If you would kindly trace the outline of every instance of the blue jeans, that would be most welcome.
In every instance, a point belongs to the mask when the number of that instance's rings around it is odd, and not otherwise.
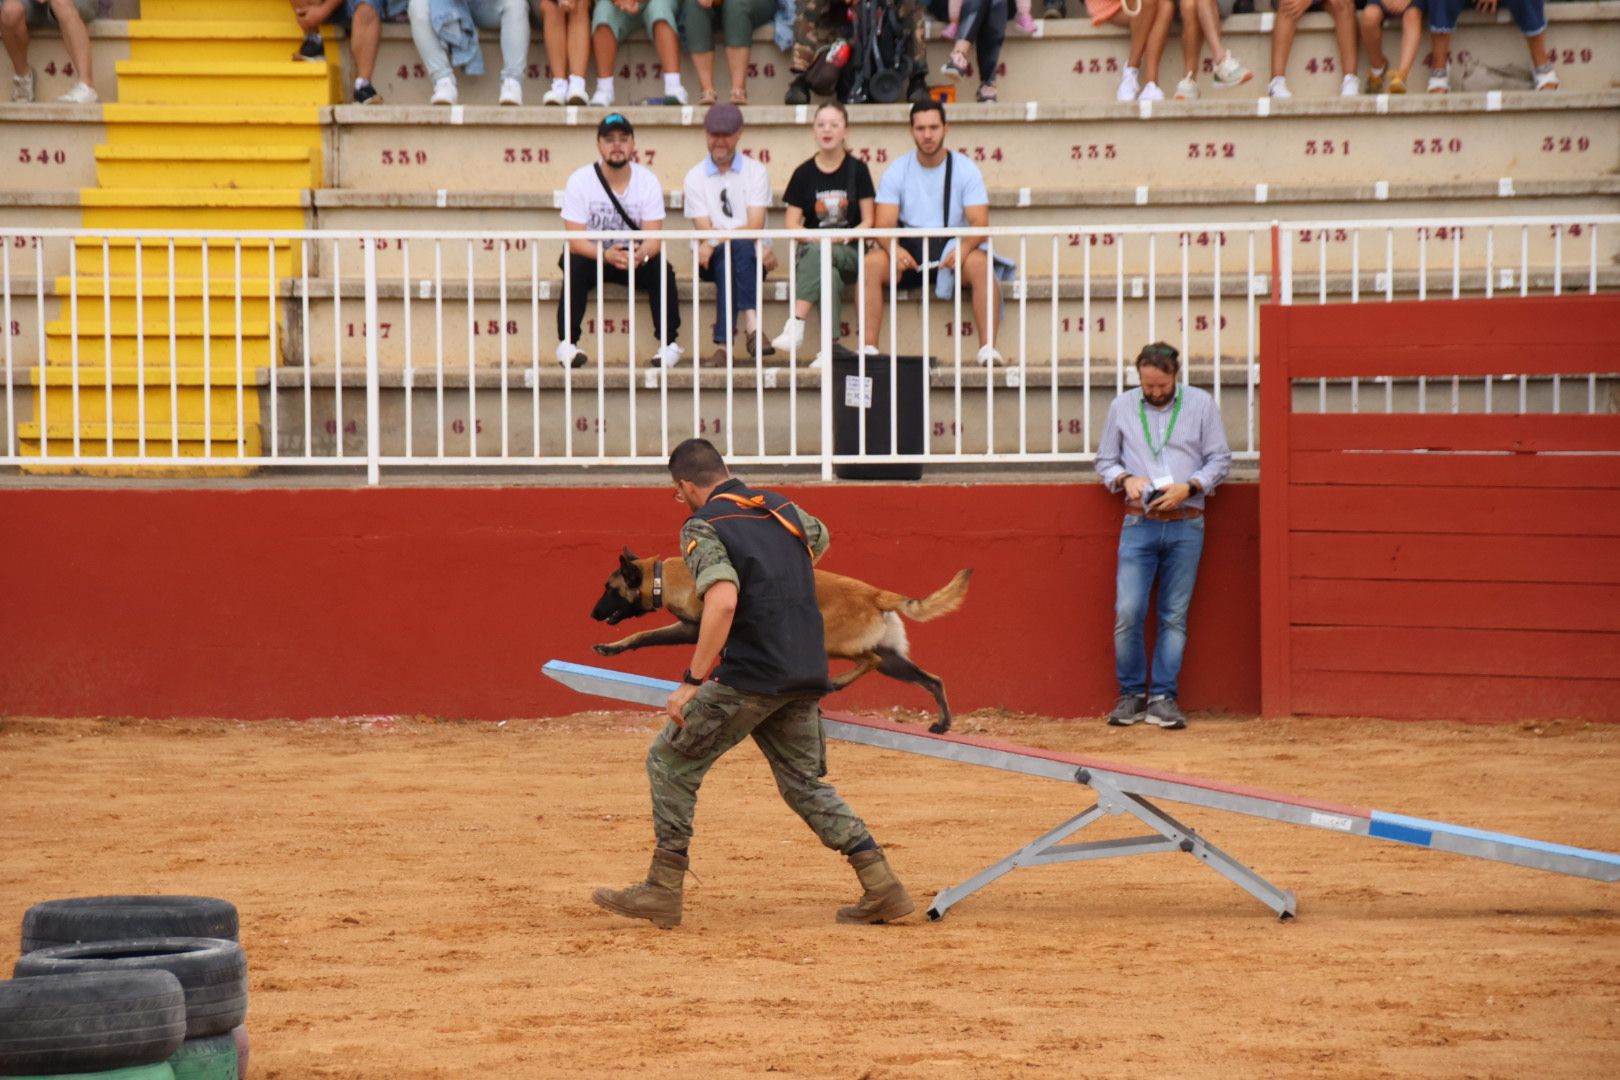
[[[757,260],[755,240],[734,240],[716,246],[711,255],[708,266],[700,268],[699,280],[715,282],[716,288],[716,320],[714,326],[714,343],[722,345],[734,335],[725,325],[729,291],[732,295],[732,316],[734,321],[743,312],[757,309],[756,274]]]
[[[1205,523],[1203,517],[1174,521],[1155,521],[1139,515],[1126,515],[1119,540],[1116,585],[1116,619],[1114,633],[1117,677],[1121,695],[1177,696],[1177,682],[1186,644],[1187,618],[1203,544]],[[1144,645],[1144,628],[1149,600],[1156,577],[1158,581],[1158,618],[1150,689]]]
[[[500,29],[500,48],[502,55],[501,78],[522,81],[525,75],[530,36],[528,7],[525,0],[469,0],[468,6],[475,25],[483,29]],[[413,40],[428,70],[429,80],[434,81],[453,75],[452,65],[444,45],[432,30],[430,0],[410,0],[409,13]]]

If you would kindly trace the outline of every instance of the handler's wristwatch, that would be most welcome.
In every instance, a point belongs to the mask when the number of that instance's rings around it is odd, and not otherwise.
[[[684,684],[702,687],[704,680],[694,676],[690,668],[683,672],[682,681]]]

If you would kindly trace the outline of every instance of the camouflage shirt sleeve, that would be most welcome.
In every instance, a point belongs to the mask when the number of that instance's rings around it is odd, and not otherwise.
[[[819,560],[830,545],[830,533],[822,522],[795,504],[796,511],[814,560]]]
[[[728,553],[717,532],[709,522],[693,516],[683,525],[680,535],[680,542],[683,558],[694,579],[696,591],[700,599],[715,582],[728,581],[735,585],[740,584],[737,573],[730,560]]]

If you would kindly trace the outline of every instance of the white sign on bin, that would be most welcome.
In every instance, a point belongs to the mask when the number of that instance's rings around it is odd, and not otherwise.
[[[845,407],[867,409],[872,407],[873,389],[873,378],[851,375],[845,377],[845,388],[844,403]]]

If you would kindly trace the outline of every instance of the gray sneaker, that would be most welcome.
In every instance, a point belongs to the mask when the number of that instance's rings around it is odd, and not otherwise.
[[[1148,705],[1147,695],[1142,694],[1120,696],[1107,718],[1107,723],[1111,726],[1130,726],[1145,718]]]
[[[1141,718],[1150,724],[1169,730],[1178,730],[1186,727],[1186,718],[1180,710],[1174,697],[1160,696],[1149,702],[1145,713]]]

